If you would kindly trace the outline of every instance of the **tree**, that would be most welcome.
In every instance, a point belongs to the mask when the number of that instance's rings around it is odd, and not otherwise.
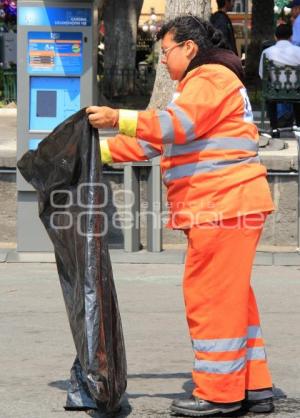
[[[2,31],[10,31],[12,30],[16,32],[17,18],[17,6],[16,1],[10,0],[1,0],[0,3],[0,22]]]
[[[262,48],[262,42],[268,40],[274,40],[274,0],[253,0],[252,5],[252,19],[251,42],[248,49],[246,61],[246,70],[247,78],[257,77],[258,71],[258,66],[261,52]]]
[[[274,0],[274,14],[276,25],[278,25],[280,21],[280,23],[286,23],[290,24],[291,22],[291,15],[290,13],[286,13],[286,10],[284,9],[288,8],[289,4],[290,4],[290,0]]]
[[[102,18],[103,10],[105,4],[107,0],[98,0],[98,11],[99,19]]]
[[[166,5],[166,20],[172,19],[179,15],[191,13],[205,19],[209,18],[211,10],[210,0],[167,0]],[[157,68],[157,72],[153,91],[149,106],[149,107],[164,108],[170,100],[176,84],[171,81],[165,66],[159,63]]]
[[[107,0],[104,6],[103,16],[105,29],[105,42],[104,65],[104,86],[109,86],[113,87],[112,95],[117,95],[120,88],[126,86],[129,94],[132,91],[133,85],[136,55],[136,47],[138,22],[144,0]],[[125,75],[126,80],[123,79]]]

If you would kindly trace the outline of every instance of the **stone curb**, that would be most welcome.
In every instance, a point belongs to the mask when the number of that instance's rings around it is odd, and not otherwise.
[[[167,250],[160,253],[152,253],[144,250],[134,253],[127,253],[122,250],[115,250],[111,249],[110,254],[112,263],[119,264],[173,264],[182,265],[185,261],[185,250]],[[276,252],[258,251],[256,254],[254,265],[259,266],[300,266],[300,252],[296,251],[292,252]],[[19,253],[13,249],[0,249],[0,263],[55,263],[54,253],[48,252],[27,252]]]
[[[1,149],[0,147],[0,153],[3,155],[0,155],[0,167],[3,168],[16,168],[16,157],[14,156],[5,156],[5,153],[2,154]],[[10,150],[9,153],[10,154],[11,154]]]
[[[17,108],[0,108],[0,117],[3,116],[16,116],[17,114]]]

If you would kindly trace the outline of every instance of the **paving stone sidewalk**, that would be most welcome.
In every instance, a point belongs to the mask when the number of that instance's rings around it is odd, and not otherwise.
[[[57,276],[55,264],[0,263],[0,350],[1,362],[0,387],[0,418],[82,418],[86,417],[105,418],[94,412],[66,412],[62,409],[65,401],[70,368],[75,354]],[[123,324],[128,362],[128,388],[122,404],[123,408],[117,418],[171,417],[168,408],[174,398],[187,396],[192,389],[191,372],[193,357],[184,315],[181,285],[182,265],[113,264]],[[278,400],[276,411],[270,418],[300,418],[300,364],[299,360],[300,332],[299,322],[300,314],[300,292],[299,267],[255,267],[253,281],[261,309],[262,323],[267,344],[267,350],[275,384],[287,395],[287,399]],[[255,416],[248,413],[247,417]]]

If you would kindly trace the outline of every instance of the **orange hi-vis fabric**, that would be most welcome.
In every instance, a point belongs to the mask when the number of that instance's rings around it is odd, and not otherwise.
[[[163,180],[167,187],[170,218],[168,226],[175,228],[188,228],[195,225],[220,219],[226,219],[250,213],[271,212],[274,208],[266,178],[266,168],[260,164],[258,153],[258,133],[253,121],[251,106],[244,86],[234,73],[222,65],[208,64],[199,67],[189,72],[179,84],[173,100],[164,110],[130,111],[120,111],[119,127],[121,135],[108,139],[107,143],[113,162],[138,161],[152,158],[161,154],[161,165]]]
[[[187,319],[195,356],[193,379],[195,384],[194,395],[206,400],[225,403],[239,401],[245,398],[245,391],[272,388],[272,381],[268,367],[258,312],[254,294],[250,284],[251,271],[256,248],[266,216],[262,213],[195,226],[185,232],[188,238],[188,248],[183,285]]]
[[[184,229],[188,239],[188,248],[183,286],[187,318],[195,356],[193,375],[195,386],[194,395],[205,400],[224,403],[240,401],[245,398],[245,391],[272,388],[272,382],[268,368],[255,297],[250,285],[251,271],[257,245],[267,213],[274,209],[266,177],[266,170],[260,163],[258,155],[258,133],[253,121],[251,106],[244,86],[234,73],[222,65],[209,64],[201,66],[189,72],[179,84],[173,100],[163,111],[151,110],[139,112],[120,110],[119,126],[120,134],[103,142],[101,148],[108,161],[120,162],[145,160],[161,155],[162,176],[167,187],[170,216],[169,226]]]

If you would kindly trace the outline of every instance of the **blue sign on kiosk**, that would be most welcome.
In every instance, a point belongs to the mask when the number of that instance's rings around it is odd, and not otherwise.
[[[18,112],[17,155],[18,159],[29,149],[33,150],[37,148],[39,143],[59,124],[82,108],[92,104],[97,104],[97,84],[96,80],[98,31],[97,0],[18,0]],[[32,188],[21,176],[17,175],[18,199],[19,204],[18,217],[18,251],[51,251],[51,245],[41,225],[33,225],[31,212],[37,210],[35,193]],[[33,233],[38,228],[39,234]]]
[[[33,31],[28,32],[27,65],[27,73],[36,77],[30,77],[30,118],[29,127],[30,131],[51,131],[60,123],[80,109],[80,77],[83,71],[83,35],[79,32],[46,32]],[[41,76],[46,73],[49,76]],[[73,16],[70,12],[68,16]],[[65,76],[63,77],[53,77],[55,76]]]
[[[19,25],[26,26],[69,26],[73,27],[84,26],[91,26],[91,8],[72,8],[47,6],[45,7],[36,6],[32,7],[27,6],[25,7],[19,7],[18,12],[18,17]]]
[[[63,78],[57,77],[32,77],[30,84],[30,131],[42,131],[47,132],[52,131],[55,127],[80,109],[80,79],[77,77],[67,77]]]
[[[61,75],[81,75],[83,71],[83,37],[82,33],[78,32],[28,32],[28,64],[27,69],[28,73],[33,75],[47,72],[52,74]]]

